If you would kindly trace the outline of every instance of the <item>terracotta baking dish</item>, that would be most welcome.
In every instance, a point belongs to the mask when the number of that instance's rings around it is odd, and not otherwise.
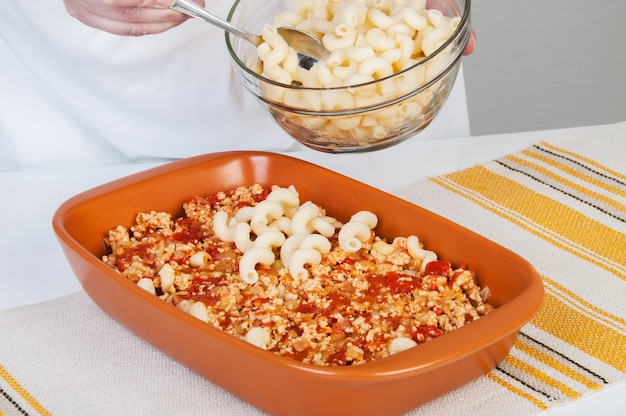
[[[509,352],[521,326],[528,322],[538,310],[543,297],[543,286],[537,273],[530,264],[512,252],[460,226],[421,208],[371,187],[315,165],[282,155],[257,152],[228,152],[200,156],[168,164],[103,185],[71,198],[58,209],[53,220],[53,227],[71,266],[88,295],[105,311],[139,336],[198,373],[266,412],[277,415],[383,415],[400,414],[474,379],[494,368]],[[103,238],[108,230],[118,225],[131,225],[138,211],[160,210],[180,215],[182,202],[189,197],[212,193],[254,183],[286,186],[295,185],[301,196],[301,201],[310,200],[326,208],[328,213],[345,222],[357,210],[371,210],[379,216],[378,233],[389,238],[415,234],[431,249],[454,264],[464,263],[476,271],[480,284],[491,288],[490,302],[497,308],[494,312],[462,328],[392,357],[359,366],[345,367],[321,367],[302,363],[267,352],[214,328],[149,294],[104,265],[100,260],[104,252]]]

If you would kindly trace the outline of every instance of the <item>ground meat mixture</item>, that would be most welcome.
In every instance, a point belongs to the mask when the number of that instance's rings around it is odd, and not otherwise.
[[[102,258],[105,263],[142,288],[215,327],[274,353],[307,363],[339,366],[360,364],[384,358],[430,340],[479,318],[494,309],[487,303],[488,289],[479,287],[473,273],[462,265],[452,266],[418,243],[417,236],[397,237],[388,242],[375,234],[374,227],[359,240],[357,249],[346,249],[339,244],[341,230],[344,224],[327,215],[323,208],[312,204],[288,203],[284,197],[299,197],[295,188],[265,188],[257,184],[187,200],[183,205],[185,215],[174,219],[169,213],[153,212],[138,213],[135,224],[128,228],[120,226],[110,231],[105,240],[110,252]],[[296,227],[302,228],[304,205],[314,216],[309,215],[304,226],[317,243],[297,246],[303,254],[289,253],[286,249]],[[242,278],[244,262],[252,264],[248,279]],[[228,219],[225,232],[218,224],[219,214]],[[222,234],[230,230],[234,235],[226,237]],[[311,226],[322,222],[323,227]]]

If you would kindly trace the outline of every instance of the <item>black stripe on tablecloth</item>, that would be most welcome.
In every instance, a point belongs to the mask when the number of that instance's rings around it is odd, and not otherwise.
[[[21,407],[17,401],[13,399],[9,393],[0,387],[0,394],[4,397],[5,401],[10,407],[12,409],[25,416],[29,416],[29,413]],[[4,413],[8,416],[15,413]],[[9,410],[4,409],[5,412],[8,412]],[[0,410],[4,410],[2,409],[0,408]]]
[[[538,175],[531,174],[529,169],[526,169],[500,159],[495,161],[497,163],[508,170],[522,174],[531,179],[541,184],[559,192],[577,201],[595,209],[600,212],[625,224],[626,224],[626,216],[619,211],[594,199],[592,199],[580,193],[568,188],[557,186],[553,181],[546,178],[543,178]]]
[[[578,170],[585,170],[590,176],[594,176],[601,180],[612,182],[617,186],[626,190],[626,182],[619,178],[599,171],[569,156],[564,155],[536,144],[532,147],[541,152],[545,153],[554,158],[560,159],[570,166],[571,166]]]
[[[525,379],[514,372],[510,370],[510,368],[503,363],[500,363],[494,370],[504,375],[511,380],[531,391],[545,397],[548,401],[552,401],[557,400],[555,396],[549,392],[544,390],[542,385],[538,386],[539,383],[532,382]]]
[[[597,383],[607,385],[609,384],[608,380],[590,369],[577,362],[573,359],[561,352],[536,339],[521,331],[519,334],[527,343],[535,345],[533,346],[547,354],[571,367],[572,366],[576,368]]]

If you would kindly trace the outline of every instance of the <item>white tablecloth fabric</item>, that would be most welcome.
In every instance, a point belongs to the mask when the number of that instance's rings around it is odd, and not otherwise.
[[[51,233],[49,221],[57,204],[78,191],[111,179],[148,167],[148,165],[123,165],[95,168],[40,172],[14,172],[0,174],[0,185],[21,202],[0,208],[2,227],[11,238],[2,240],[1,261],[8,266],[0,274],[4,291],[0,292],[0,305],[5,306],[17,295],[24,294],[19,304],[54,298],[48,302],[1,311],[0,388],[18,398],[22,407],[35,413],[70,414],[208,414],[227,415],[254,414],[258,411],[171,360],[132,334],[99,310],[78,287]],[[387,175],[363,169],[375,154],[336,156],[306,152],[295,155],[349,174],[383,189],[394,190],[410,200],[415,199],[415,189],[433,188],[433,182],[424,179],[431,172],[438,177],[485,160],[480,157],[500,157],[512,151],[518,151],[537,141],[557,136],[562,132],[539,132],[523,134],[408,143],[377,153],[376,161],[387,161]],[[535,414],[540,411],[526,400],[522,406],[505,388],[494,389],[491,381],[486,376],[411,412],[416,415],[463,414],[471,408],[478,414]],[[624,407],[623,397],[624,385],[615,384],[562,408],[552,408],[548,414],[585,415],[592,409],[606,415],[619,414]],[[35,241],[40,243],[34,250],[43,254],[42,261],[32,262],[28,251],[21,249]],[[463,222],[464,215],[439,204],[430,207]],[[417,202],[428,205],[430,199],[419,200],[428,193],[419,192]],[[618,168],[622,157],[615,153],[612,157]],[[423,160],[422,170],[414,168],[416,159]],[[613,370],[612,383],[620,379],[619,371]],[[483,401],[468,403],[467,398],[482,397]],[[582,137],[591,137],[587,129]],[[37,220],[32,224],[27,220],[33,217]],[[611,309],[613,316],[622,313]],[[6,183],[15,183],[9,190]]]

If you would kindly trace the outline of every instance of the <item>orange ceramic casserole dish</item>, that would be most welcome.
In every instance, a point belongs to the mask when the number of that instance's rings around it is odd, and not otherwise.
[[[491,370],[508,354],[520,329],[537,312],[543,297],[543,285],[532,265],[511,251],[446,219],[386,193],[321,167],[286,156],[261,152],[226,152],[200,156],[175,162],[102,185],[69,199],[55,213],[53,227],[70,264],[86,292],[101,308],[136,334],[198,373],[266,412],[277,415],[387,415],[400,414],[470,381]],[[256,183],[263,185],[295,186],[303,200],[313,201],[339,220],[346,221],[355,212],[368,209],[378,216],[377,234],[390,238],[415,234],[429,248],[453,264],[465,264],[476,273],[480,285],[489,287],[495,311],[455,331],[385,359],[351,367],[322,367],[285,358],[263,350],[212,327],[141,289],[104,264],[100,259],[105,252],[103,240],[109,230],[119,225],[131,226],[138,212],[165,211],[180,217],[182,202],[192,196],[205,195]]]

